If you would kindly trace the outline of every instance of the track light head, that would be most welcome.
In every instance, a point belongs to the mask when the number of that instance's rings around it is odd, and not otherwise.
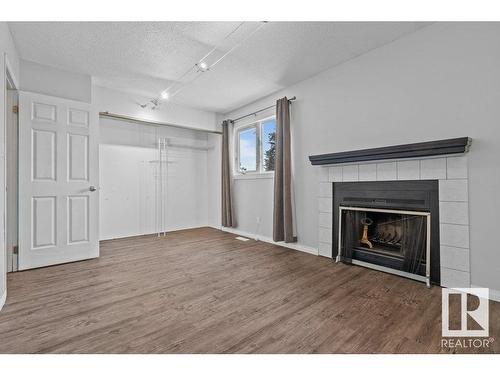
[[[208,64],[204,61],[201,61],[195,65],[198,67],[198,71],[203,72],[205,72],[209,70],[209,68]]]

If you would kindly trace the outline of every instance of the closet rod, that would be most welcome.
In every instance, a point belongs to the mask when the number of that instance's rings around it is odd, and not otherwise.
[[[99,112],[99,117],[109,118],[119,120],[132,122],[152,125],[159,126],[168,126],[185,129],[198,131],[211,133],[216,134],[223,134],[219,131],[202,129],[194,127],[187,126],[168,123],[150,120],[146,120],[138,118],[122,115],[111,113],[107,111],[105,112]]]

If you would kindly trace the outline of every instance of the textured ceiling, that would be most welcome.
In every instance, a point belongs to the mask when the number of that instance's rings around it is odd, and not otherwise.
[[[261,24],[254,22],[246,23],[220,45],[220,41],[240,23],[234,22],[65,22],[12,22],[9,26],[20,55],[24,59],[68,70],[92,75],[97,85],[113,89],[154,97],[180,77],[188,69],[214,47],[219,47],[212,57],[217,58],[247,36]],[[285,87],[300,81],[370,50],[381,46],[427,25],[427,23],[405,22],[269,22],[262,27],[216,66],[182,89],[172,100],[177,103],[208,110],[225,113]]]

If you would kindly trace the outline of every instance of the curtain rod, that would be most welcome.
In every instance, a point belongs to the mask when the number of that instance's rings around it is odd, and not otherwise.
[[[266,107],[245,115],[230,121],[236,122],[248,117],[255,115],[259,113],[267,110],[276,107],[276,105],[273,105]],[[290,98],[287,100],[290,102],[296,100],[296,96],[294,96]]]
[[[103,112],[99,112],[99,116],[102,117],[132,122],[145,124],[159,126],[169,126],[183,129],[199,131],[217,134],[222,134],[221,131],[202,129],[194,127],[182,125],[168,123],[142,119],[123,115],[116,114],[107,111]]]

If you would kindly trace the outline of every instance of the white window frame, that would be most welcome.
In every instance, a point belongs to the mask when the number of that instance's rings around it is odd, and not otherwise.
[[[237,126],[234,130],[234,153],[235,151],[234,160],[235,160],[234,167],[234,176],[242,178],[245,177],[249,178],[253,177],[258,178],[270,178],[274,176],[274,171],[264,171],[263,167],[264,165],[264,154],[262,148],[263,145],[262,140],[262,124],[271,119],[276,119],[275,114],[255,121]],[[257,151],[256,170],[254,171],[241,172],[240,167],[240,140],[239,133],[252,128],[256,128],[256,134],[257,138],[256,145]]]

